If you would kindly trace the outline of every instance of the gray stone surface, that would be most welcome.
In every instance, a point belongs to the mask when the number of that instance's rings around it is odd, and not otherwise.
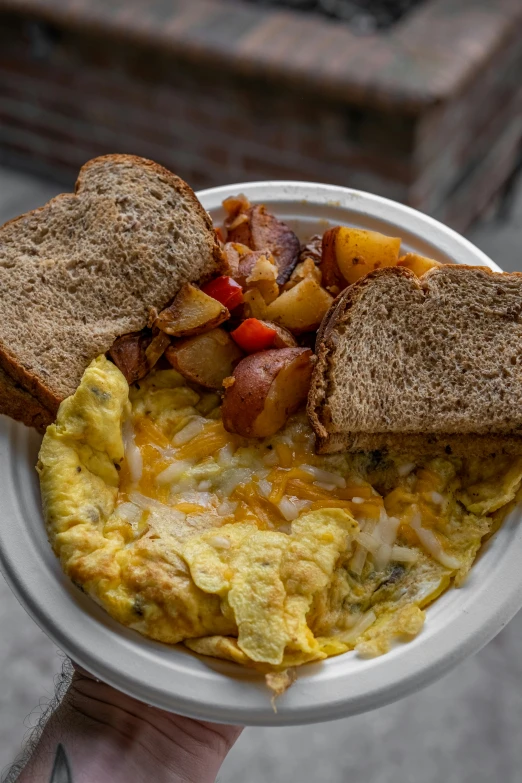
[[[380,710],[334,723],[287,729],[247,729],[223,766],[219,780],[224,783],[378,783],[521,783],[522,767],[522,612],[493,642],[440,681],[417,694]],[[33,724],[53,692],[53,679],[61,667],[61,658],[54,646],[24,612],[0,576],[0,770],[16,756],[29,725]],[[471,238],[507,270],[522,269],[522,186],[508,222],[491,221],[471,231]],[[57,191],[53,185],[0,168],[0,222],[44,202]]]

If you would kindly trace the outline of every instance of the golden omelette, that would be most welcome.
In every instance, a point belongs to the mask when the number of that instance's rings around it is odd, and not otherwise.
[[[412,638],[423,628],[425,607],[452,583],[461,584],[484,538],[497,528],[521,486],[522,459],[504,458],[473,460],[441,458],[416,462],[373,454],[317,456],[314,452],[314,438],[303,410],[291,418],[283,430],[265,440],[247,439],[227,433],[221,424],[218,394],[194,390],[175,370],[158,370],[130,388],[119,370],[103,356],[90,364],[76,393],[61,404],[56,424],[46,429],[38,464],[46,524],[50,541],[67,575],[118,621],[151,638],[172,644],[182,642],[195,652],[232,660],[269,674],[354,649],[365,656],[385,653],[395,639]]]

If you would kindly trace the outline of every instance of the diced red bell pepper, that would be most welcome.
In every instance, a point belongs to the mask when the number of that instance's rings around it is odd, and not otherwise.
[[[248,354],[268,349],[272,346],[277,333],[275,329],[255,318],[249,318],[241,322],[239,327],[230,333],[235,342]]]
[[[232,278],[228,276],[221,276],[206,284],[202,289],[203,292],[220,302],[230,311],[243,302],[243,294],[242,287]]]

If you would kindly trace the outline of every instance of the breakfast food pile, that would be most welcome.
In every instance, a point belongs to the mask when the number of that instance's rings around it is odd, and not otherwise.
[[[38,465],[48,537],[68,576],[121,623],[161,642],[182,643],[197,653],[233,661],[263,673],[276,695],[292,683],[293,667],[353,650],[364,656],[379,655],[422,631],[426,607],[451,585],[462,585],[484,539],[494,532],[516,500],[522,483],[521,421],[516,414],[522,285],[517,275],[497,275],[480,268],[459,268],[401,250],[401,238],[344,226],[331,227],[321,236],[300,238],[263,206],[234,195],[224,202],[224,223],[215,230],[186,184],[154,164],[124,155],[94,160],[82,170],[76,195],[68,197],[66,214],[84,247],[91,238],[85,216],[110,213],[116,231],[98,239],[98,261],[75,256],[73,287],[106,276],[89,302],[98,312],[67,305],[58,294],[70,258],[44,266],[51,294],[61,307],[63,334],[79,328],[72,347],[53,347],[50,359],[27,360],[28,339],[0,336],[2,363],[17,385],[53,418],[43,439]],[[18,225],[40,239],[25,266],[41,264],[49,232],[56,238],[63,218],[54,201]],[[108,310],[110,282],[125,286]],[[60,354],[67,370],[57,370]],[[150,247],[158,235],[159,252]]]

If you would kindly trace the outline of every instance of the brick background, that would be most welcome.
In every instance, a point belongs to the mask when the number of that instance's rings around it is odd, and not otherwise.
[[[275,177],[333,182],[368,189],[378,189],[395,198],[405,198],[410,175],[413,128],[410,118],[377,110],[367,111],[275,86],[262,79],[251,80],[225,73],[214,73],[138,46],[110,45],[72,33],[62,34],[36,27],[48,48],[28,58],[34,27],[14,17],[0,54],[0,145],[16,153],[36,156],[51,167],[56,163],[58,176],[67,176],[90,156],[116,151],[133,152],[153,158],[174,169],[197,187],[237,180]]]
[[[522,133],[522,49],[518,43],[522,29],[522,4],[517,0],[499,0],[494,6],[479,0],[429,0],[388,35],[356,39],[344,25],[245,4],[209,0],[141,1],[59,0],[0,0],[0,159],[71,183],[77,170],[89,157],[110,152],[130,152],[152,158],[180,174],[196,188],[237,181],[274,178],[322,181],[373,191],[429,212],[462,229],[480,212],[500,189],[516,163]]]

